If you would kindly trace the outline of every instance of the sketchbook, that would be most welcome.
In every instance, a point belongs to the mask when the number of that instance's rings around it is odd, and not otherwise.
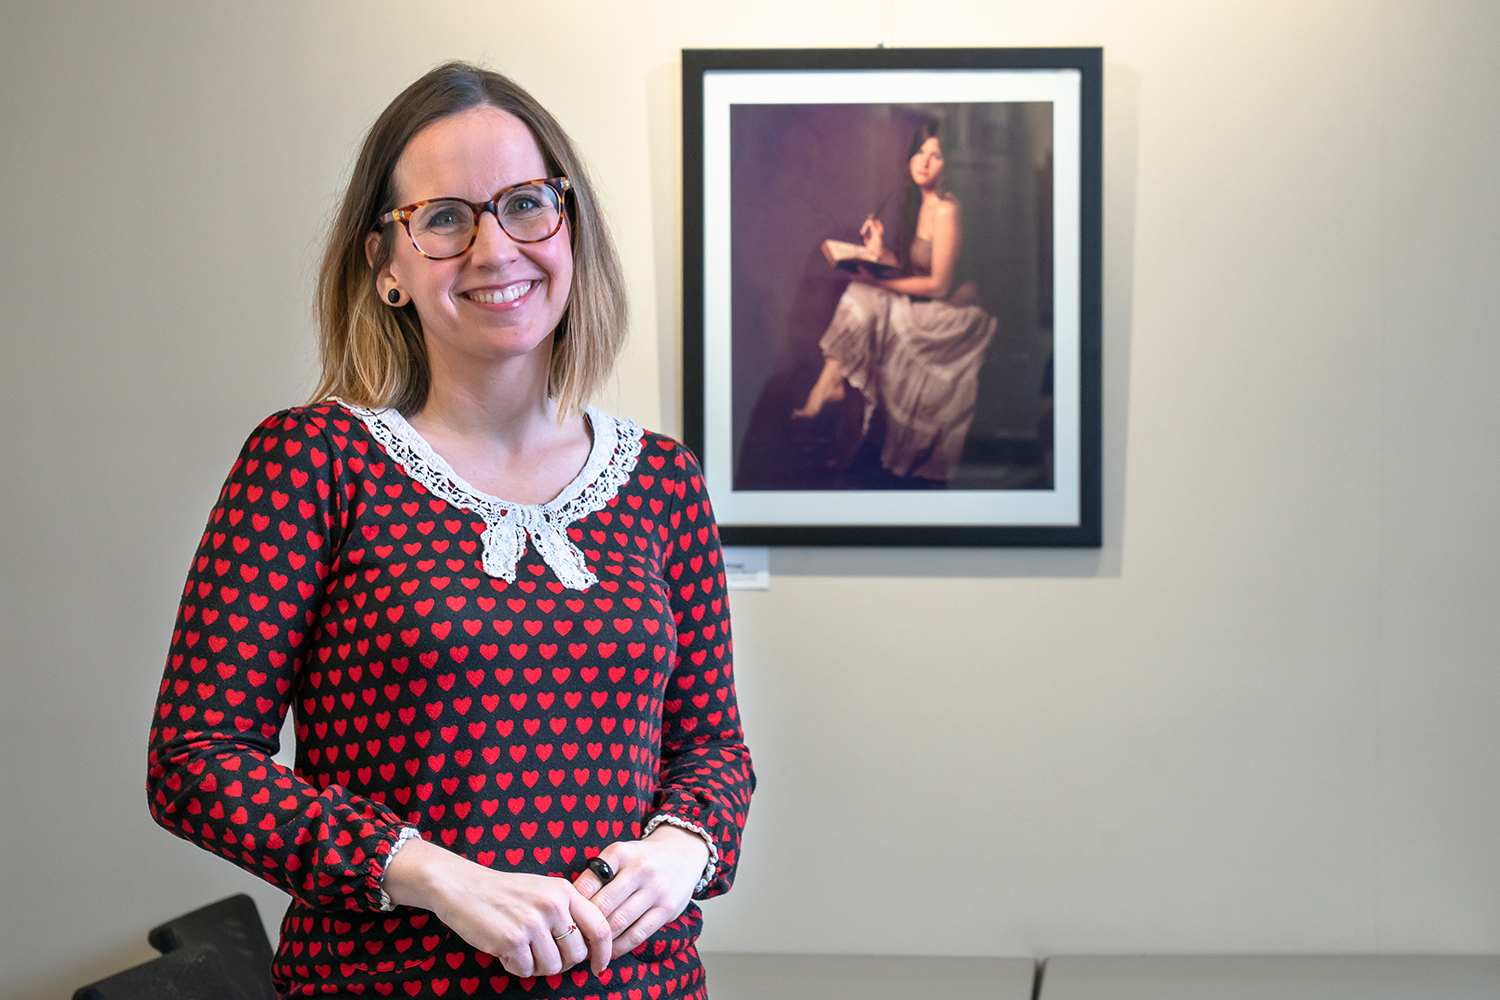
[[[863,270],[877,278],[886,279],[900,276],[902,268],[879,262],[871,251],[863,245],[830,239],[826,239],[821,245],[822,253],[832,266],[851,272]]]

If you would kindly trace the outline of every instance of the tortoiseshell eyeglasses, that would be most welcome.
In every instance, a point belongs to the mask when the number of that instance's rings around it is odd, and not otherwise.
[[[564,198],[572,186],[565,176],[526,181],[505,187],[487,202],[475,203],[457,198],[443,198],[420,201],[386,213],[377,220],[378,227],[397,220],[403,224],[415,249],[425,257],[436,261],[464,255],[475,242],[482,214],[487,211],[494,214],[502,230],[516,243],[538,243],[551,238],[562,227]]]

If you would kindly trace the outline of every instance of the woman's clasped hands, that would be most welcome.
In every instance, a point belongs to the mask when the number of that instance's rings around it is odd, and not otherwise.
[[[408,842],[387,867],[383,886],[393,903],[426,908],[473,947],[496,956],[507,971],[519,977],[555,976],[587,959],[596,974],[613,959],[625,955],[685,910],[709,856],[706,843],[695,834],[664,824],[643,840],[614,842],[599,853],[616,873],[607,885],[587,869],[572,884],[563,878],[493,870],[415,837]]]
[[[426,908],[474,948],[497,957],[507,971],[519,977],[553,976],[588,959],[594,972],[603,971],[611,957],[612,937],[609,923],[597,907],[564,878],[492,870],[418,838],[412,838],[387,866],[383,886],[393,903]]]

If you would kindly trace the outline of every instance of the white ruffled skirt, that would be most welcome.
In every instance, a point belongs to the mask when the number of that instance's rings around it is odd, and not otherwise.
[[[824,356],[836,361],[849,382],[865,396],[864,430],[867,434],[876,410],[883,410],[886,424],[881,464],[893,474],[944,480],[951,478],[959,463],[966,434],[974,416],[979,370],[998,321],[977,306],[955,306],[941,300],[915,299],[864,283],[850,282],[820,343]]]

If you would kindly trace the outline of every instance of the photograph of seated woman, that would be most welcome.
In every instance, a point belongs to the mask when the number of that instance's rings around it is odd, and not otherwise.
[[[698,901],[730,888],[754,778],[736,707],[728,609],[717,532],[697,461],[680,443],[588,405],[610,373],[626,332],[623,273],[587,172],[562,126],[510,79],[457,62],[434,69],[401,93],[369,128],[330,230],[318,287],[322,379],[310,402],[274,413],[253,430],[231,469],[190,568],[150,729],[147,786],[151,816],[166,829],[274,884],[290,896],[271,973],[280,996],[705,997]],[[278,760],[287,713],[295,733],[295,764]]]
[[[734,490],[1051,490],[1050,389],[1044,373],[1052,352],[1052,108],[1046,102],[979,102],[942,104],[736,105],[730,110],[730,418]]]
[[[916,130],[908,152],[908,178],[902,215],[902,261],[885,242],[884,224],[871,214],[860,227],[865,247],[879,264],[902,267],[902,276],[881,279],[864,267],[855,272],[819,345],[826,359],[820,376],[794,417],[811,420],[828,404],[845,402],[848,386],[859,393],[858,430],[840,429],[840,458],[847,464],[878,414],[884,419],[880,464],[892,474],[945,485],[956,469],[974,413],[978,375],[997,322],[976,304],[975,284],[954,285],[963,238],[962,205],[944,185],[944,161],[938,122],[928,121]]]

